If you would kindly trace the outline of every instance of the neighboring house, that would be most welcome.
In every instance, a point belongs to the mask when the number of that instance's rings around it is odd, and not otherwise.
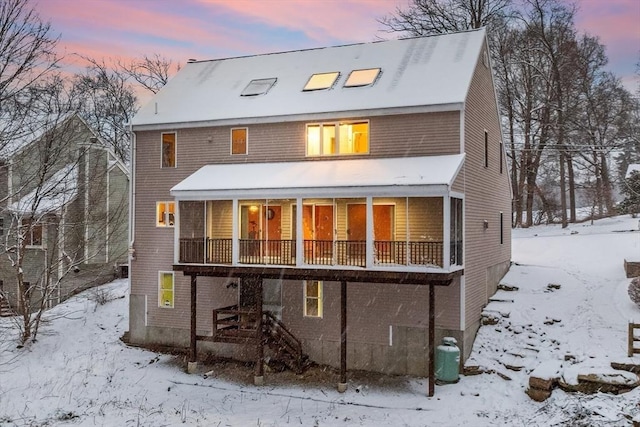
[[[289,348],[289,361],[301,362],[303,352],[313,361],[340,367],[341,385],[346,382],[346,368],[415,375],[432,374],[433,350],[443,335],[456,337],[465,358],[470,352],[483,310],[511,262],[511,195],[485,29],[452,34],[189,63],[134,117],[130,323],[130,342],[143,345],[190,346],[190,368],[195,367],[196,350],[256,361],[256,383],[262,381],[262,358],[282,356]]]
[[[2,203],[0,214],[0,282],[4,299],[9,302],[13,311],[21,311],[21,305],[17,285],[20,266],[31,297],[31,305],[50,307],[79,291],[113,279],[127,263],[128,201],[129,176],[125,166],[77,114],[70,114],[63,117],[50,118],[48,125],[24,138],[8,142],[3,148],[0,169],[0,199]]]

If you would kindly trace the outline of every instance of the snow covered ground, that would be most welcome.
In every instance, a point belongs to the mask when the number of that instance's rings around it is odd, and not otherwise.
[[[530,372],[544,364],[552,364],[569,384],[579,372],[608,373],[611,361],[640,363],[640,355],[627,359],[627,323],[631,318],[640,321],[640,309],[627,298],[628,279],[624,276],[623,259],[640,260],[640,235],[637,219],[618,217],[562,229],[554,225],[514,231],[513,266],[502,283],[520,288],[516,291],[499,291],[485,311],[499,322],[481,327],[469,364],[493,373],[464,377],[456,384],[437,386],[435,398],[426,398],[426,378],[399,378],[391,385],[351,374],[349,389],[342,395],[335,390],[336,376],[321,384],[295,380],[288,382],[274,380],[277,374],[265,374],[266,386],[254,387],[248,380],[185,374],[180,356],[165,355],[125,346],[119,339],[128,328],[127,281],[117,281],[99,288],[113,299],[105,305],[96,304],[96,291],[88,291],[51,310],[37,342],[21,349],[16,348],[9,319],[0,319],[0,426],[336,426],[551,426],[629,426],[631,418],[640,416],[640,389],[620,395],[567,393],[557,388],[544,403],[536,403],[525,394]],[[201,366],[202,373],[215,367]]]

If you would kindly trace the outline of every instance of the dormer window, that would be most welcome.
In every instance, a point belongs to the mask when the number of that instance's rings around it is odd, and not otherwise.
[[[338,78],[340,74],[339,72],[331,72],[325,73],[313,74],[309,79],[304,87],[303,91],[309,91],[329,89],[333,87]]]
[[[271,89],[277,80],[277,78],[268,78],[264,79],[257,79],[251,80],[242,92],[240,96],[255,96],[265,94]]]
[[[380,68],[373,68],[367,69],[353,70],[349,75],[343,87],[359,87],[372,85],[377,79],[380,74],[381,70]]]

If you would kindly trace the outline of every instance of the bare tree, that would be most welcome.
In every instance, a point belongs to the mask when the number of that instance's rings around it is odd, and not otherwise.
[[[44,313],[54,300],[60,300],[62,287],[68,283],[66,294],[82,280],[94,280],[101,268],[109,271],[109,278],[113,277],[112,260],[126,255],[126,177],[117,190],[106,185],[105,174],[111,173],[109,167],[116,162],[115,156],[95,136],[83,120],[74,112],[75,102],[59,80],[55,79],[48,84],[32,87],[31,121],[43,132],[34,132],[28,142],[5,155],[3,175],[8,189],[2,214],[4,229],[0,263],[0,270],[5,280],[5,295],[14,301],[20,314],[18,325],[22,344],[35,339]],[[120,254],[115,254],[112,241],[117,233],[121,236]],[[80,269],[88,269],[92,265],[98,266],[86,277],[80,277]],[[111,204],[105,200],[115,191],[121,194]],[[9,288],[13,281],[15,285],[13,293]],[[123,167],[121,176],[127,176]]]
[[[439,34],[480,28],[484,26],[492,26],[502,21],[511,11],[512,0],[412,0],[406,9],[397,6],[395,12],[379,20],[390,32],[402,32],[413,35]]]
[[[150,55],[145,55],[141,58],[133,60],[130,64],[120,62],[119,68],[124,71],[126,75],[130,77],[144,88],[154,94],[158,92],[162,87],[166,85],[170,77],[171,73],[180,69],[179,65],[175,65],[173,61],[157,53]]]
[[[55,53],[55,48],[58,41],[58,36],[53,35],[49,23],[42,21],[28,0],[1,0],[0,5],[0,149],[10,141],[18,137],[23,125],[23,117],[20,97],[30,90],[32,85],[55,69],[59,60]]]
[[[104,60],[97,60],[89,58],[84,58],[89,64],[83,74],[75,76],[73,83],[73,97],[78,103],[77,107],[83,117],[100,135],[123,162],[128,163],[130,136],[126,126],[130,121],[138,108],[137,99],[131,85],[128,80],[128,74],[119,68],[117,61],[111,61],[111,65]]]

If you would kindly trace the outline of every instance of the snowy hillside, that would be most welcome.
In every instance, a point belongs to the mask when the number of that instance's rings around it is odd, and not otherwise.
[[[90,290],[51,310],[37,342],[21,349],[15,348],[11,319],[0,318],[0,427],[9,426],[351,426],[517,426],[582,425],[631,426],[631,418],[640,416],[640,389],[620,395],[567,393],[557,388],[543,404],[532,401],[525,393],[531,371],[551,363],[569,384],[581,372],[609,373],[611,361],[640,363],[640,355],[627,359],[627,323],[631,318],[640,321],[640,309],[629,301],[623,267],[623,259],[640,260],[640,235],[637,218],[619,217],[564,229],[552,225],[514,231],[513,266],[501,283],[518,290],[499,291],[484,311],[493,324],[481,327],[471,359],[466,363],[488,373],[464,377],[457,384],[437,386],[435,397],[426,398],[427,379],[382,377],[349,372],[349,389],[343,395],[336,391],[337,376],[334,371],[311,370],[302,379],[290,374],[266,372],[264,387],[251,386],[251,367],[200,364],[200,375],[186,375],[182,357],[155,353],[125,346],[119,339],[128,328],[127,281],[117,281],[100,288],[100,295]],[[96,303],[97,296],[109,295],[111,300],[102,306]]]

